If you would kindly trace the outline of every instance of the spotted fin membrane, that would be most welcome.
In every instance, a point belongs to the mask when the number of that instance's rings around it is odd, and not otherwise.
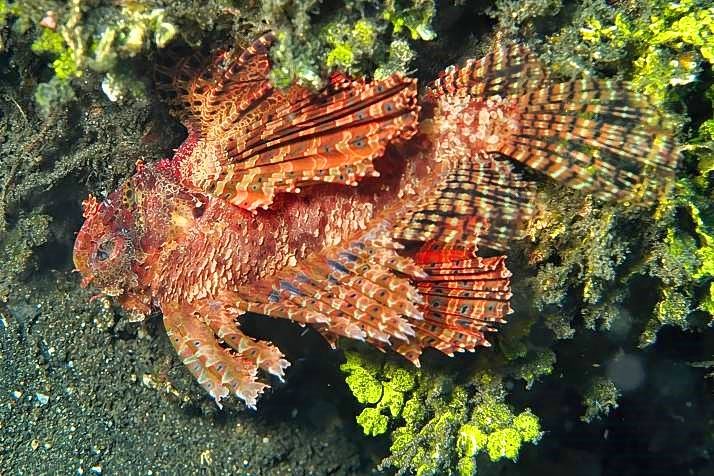
[[[283,91],[276,89],[268,78],[272,64],[267,53],[276,40],[274,33],[266,33],[236,56],[220,55],[206,74],[194,74],[195,63],[191,58],[164,72],[171,78],[172,104],[179,108],[181,118],[193,139],[191,149],[179,165],[184,184],[196,187],[245,209],[269,208],[278,192],[299,192],[301,187],[321,182],[355,185],[364,177],[378,176],[371,162],[383,154],[388,144],[398,139],[405,140],[415,134],[418,115],[416,81],[399,74],[377,81],[352,80],[341,74],[334,74],[325,88],[318,95],[296,84]]]

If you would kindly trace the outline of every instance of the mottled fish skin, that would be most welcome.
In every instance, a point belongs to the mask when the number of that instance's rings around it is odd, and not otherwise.
[[[271,67],[267,52],[276,39],[270,32],[235,54],[221,53],[203,75],[190,68],[188,59],[166,72],[173,103],[190,134],[172,158],[152,164],[138,163],[136,173],[100,203],[91,196],[84,204],[85,222],[75,242],[74,260],[84,285],[99,288],[136,316],[145,316],[155,307],[162,311],[166,330],[182,362],[219,405],[231,393],[253,408],[268,385],[259,378],[263,372],[282,379],[289,364],[277,347],[242,334],[238,318],[249,311],[314,327],[333,345],[340,336],[364,340],[382,349],[391,348],[418,366],[422,350],[430,346],[450,355],[488,345],[485,335],[510,314],[510,277],[505,256],[479,257],[478,245],[505,251],[534,210],[535,186],[518,171],[520,163],[563,183],[607,199],[654,201],[674,173],[678,154],[660,116],[622,83],[589,79],[554,84],[530,51],[520,45],[498,49],[480,60],[447,69],[417,103],[416,82],[400,75],[369,83],[335,74],[324,91],[314,94],[295,85],[286,91],[275,90],[267,77]]]

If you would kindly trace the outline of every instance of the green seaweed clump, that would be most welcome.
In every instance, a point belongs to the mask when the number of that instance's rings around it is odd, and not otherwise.
[[[390,420],[394,420],[401,416],[405,400],[405,395],[413,390],[417,371],[410,371],[390,361],[380,365],[372,364],[360,354],[353,352],[346,352],[346,363],[341,365],[341,370],[349,375],[345,379],[350,389],[360,404],[370,405],[363,410],[357,418],[357,422],[362,428],[366,435],[375,436],[386,433]]]
[[[612,410],[618,407],[617,401],[620,396],[620,391],[615,385],[613,381],[605,377],[598,377],[591,380],[583,393],[583,405],[585,408],[585,413],[580,419],[584,422],[589,423],[596,419],[608,414]]]
[[[38,84],[35,94],[36,104],[45,115],[76,98],[73,80],[85,76],[89,70],[106,74],[101,88],[112,101],[120,100],[126,91],[143,94],[142,88],[138,87],[139,81],[124,72],[127,64],[120,64],[120,59],[131,58],[151,44],[159,48],[163,47],[177,34],[177,27],[167,19],[164,9],[147,7],[140,3],[127,4],[120,9],[87,8],[80,0],[73,0],[59,9],[49,3],[46,8],[38,9],[29,4],[23,7],[22,2],[13,3],[8,16],[18,34],[35,31],[31,49],[36,54],[50,59],[50,66],[54,74],[49,80]],[[123,83],[116,80],[120,75],[126,79]]]
[[[404,29],[409,31],[412,39],[416,40],[419,39],[426,41],[433,40],[436,36],[430,25],[435,13],[435,4],[433,0],[413,0],[409,1],[385,0],[384,7],[383,18],[392,24],[394,33],[399,33]]]
[[[275,65],[271,73],[271,79],[277,87],[283,88],[295,83],[314,89],[321,88],[331,72],[340,71],[355,76],[369,76],[384,77],[397,71],[406,72],[414,54],[408,40],[430,41],[436,37],[430,25],[436,12],[433,0],[359,0],[355,2],[346,2],[343,8],[320,12],[317,3],[313,1],[303,2],[288,0],[269,0],[262,3],[262,14],[268,23],[277,33],[279,42],[270,52]]]
[[[422,376],[412,396],[405,404],[403,412],[403,424],[392,432],[391,455],[382,462],[381,467],[395,467],[398,474],[413,473],[419,475],[456,475],[463,476],[476,474],[478,455],[486,456],[486,461],[494,462],[504,459],[516,460],[524,443],[537,443],[542,435],[538,418],[529,409],[515,415],[511,406],[505,403],[507,394],[500,377],[481,370],[467,384],[454,386],[448,377],[441,375]]]
[[[384,356],[347,352],[347,361],[341,368],[347,375],[346,382],[358,401],[366,407],[356,419],[366,434],[374,436],[391,431],[390,455],[381,464],[381,468],[395,467],[397,474],[436,475],[475,475],[478,455],[483,455],[484,463],[505,459],[516,460],[523,443],[537,443],[542,435],[538,418],[529,409],[516,414],[505,401],[507,394],[500,377],[481,370],[465,384],[456,384],[453,375],[402,367]]]
[[[328,24],[323,33],[331,48],[327,55],[326,64],[328,68],[342,70],[351,74],[364,68],[363,62],[370,56],[371,51],[374,47],[378,31],[375,24],[365,19],[360,19],[352,26],[340,22]]]
[[[695,82],[704,65],[714,64],[714,10],[706,0],[685,0],[677,2],[662,0],[641,3],[630,9],[623,9],[608,5],[604,0],[591,0],[584,3],[574,27],[562,32],[551,39],[553,45],[567,47],[559,52],[561,65],[578,63],[571,58],[573,52],[589,61],[623,72],[629,72],[634,89],[645,93],[657,104],[676,99],[671,93],[671,87],[685,85]]]
[[[506,393],[499,381],[485,372],[476,377],[478,384],[479,391],[475,399],[477,402],[472,410],[470,422],[460,428],[457,444],[461,452],[462,459],[459,464],[463,466],[467,463],[462,460],[476,456],[480,451],[484,451],[490,460],[494,462],[504,458],[516,461],[523,443],[537,443],[542,435],[538,418],[528,409],[516,415],[508,405],[504,403]]]
[[[20,44],[24,35],[31,39],[33,52],[41,58],[47,58],[52,74],[50,78],[38,84],[35,93],[36,103],[45,116],[76,98],[76,92],[94,81],[76,81],[97,77],[101,82],[101,89],[111,101],[120,101],[126,97],[148,99],[143,82],[133,69],[132,60],[140,55],[164,48],[175,38],[181,37],[187,41],[193,40],[197,29],[214,27],[218,18],[231,18],[222,2],[212,1],[200,7],[179,1],[163,8],[154,2],[125,2],[98,4],[77,0],[72,0],[63,4],[50,1],[0,3],[0,25],[10,25],[12,33]]]
[[[686,329],[701,327],[705,324],[711,325],[714,315],[714,204],[714,185],[711,173],[714,169],[714,138],[708,130],[708,125],[705,121],[700,128],[698,136],[684,148],[689,161],[696,161],[697,175],[680,178],[675,186],[675,191],[670,198],[661,203],[656,215],[661,227],[665,228],[665,239],[655,247],[647,263],[650,273],[659,277],[662,282],[659,301],[640,338],[640,346],[646,346],[655,342],[657,331],[663,326],[668,325]],[[714,107],[714,85],[707,94]]]

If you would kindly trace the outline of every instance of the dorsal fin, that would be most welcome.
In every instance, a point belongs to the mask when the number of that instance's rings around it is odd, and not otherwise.
[[[284,91],[276,89],[269,80],[271,65],[268,52],[276,37],[268,32],[232,59],[226,53],[219,56],[207,73],[185,80],[187,66],[181,65],[173,87],[179,91],[175,101],[181,104],[186,112],[182,118],[193,135],[190,153],[177,154],[174,160],[180,162],[176,168],[184,185],[198,188],[248,210],[268,207],[278,192],[299,192],[300,188],[320,181],[355,185],[362,177],[378,175],[371,161],[381,156],[392,141],[409,138],[415,133],[419,108],[416,101],[416,81],[398,74],[370,83],[350,79],[340,74],[333,75],[327,87],[317,94],[295,84]]]

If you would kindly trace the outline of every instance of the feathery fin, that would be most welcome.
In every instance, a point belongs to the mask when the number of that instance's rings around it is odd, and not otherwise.
[[[488,346],[484,332],[495,330],[493,324],[505,322],[504,317],[512,311],[509,302],[511,297],[510,284],[511,274],[505,266],[505,255],[487,258],[477,256],[475,248],[447,245],[434,241],[425,244],[414,257],[415,262],[427,273],[427,277],[413,280],[423,300],[424,321],[414,322],[416,337],[405,343],[399,342],[394,349],[416,364],[423,349],[431,346],[450,356],[455,352],[472,351],[479,346]]]
[[[523,178],[521,174],[515,171],[512,164],[497,155],[483,152],[471,157],[453,157],[452,170],[444,174],[432,193],[424,197],[404,213],[402,219],[396,222],[392,237],[396,239],[422,242],[435,241],[445,244],[458,244],[462,246],[485,246],[495,249],[504,249],[508,246],[509,240],[518,236],[520,225],[530,219],[534,213],[535,187],[533,183]]]
[[[192,309],[188,309],[186,305],[167,305],[162,308],[165,329],[170,340],[180,358],[199,383],[214,399],[220,408],[221,400],[229,395],[234,394],[243,400],[248,407],[255,408],[258,398],[269,385],[257,381],[258,363],[242,353],[235,353],[221,346],[218,342],[214,333],[209,326],[197,318]]]
[[[507,48],[500,48],[478,61],[469,60],[463,67],[451,67],[429,86],[425,99],[433,111],[438,127],[451,121],[472,132],[465,144],[473,150],[497,152],[548,176],[572,188],[583,191],[604,199],[637,200],[647,203],[654,201],[672,180],[678,159],[667,118],[648,104],[645,97],[629,90],[629,83],[616,80],[600,80],[590,77],[559,83],[548,80],[541,65],[524,45],[518,45]]]
[[[329,336],[337,335],[370,342],[378,346],[388,345],[395,341],[406,341],[414,335],[412,321],[423,319],[419,307],[422,300],[410,280],[410,276],[425,276],[418,266],[409,258],[400,257],[388,242],[376,242],[368,237],[363,237],[344,246],[328,248],[319,253],[314,253],[297,266],[284,269],[274,276],[239,289],[240,300],[237,304],[238,309],[309,323],[322,330]]]
[[[334,74],[328,86],[316,94],[296,84],[283,91],[274,88],[269,79],[271,65],[268,52],[276,40],[274,33],[266,33],[232,59],[226,54],[218,56],[209,74],[189,76],[187,63],[181,63],[171,89],[178,91],[173,102],[184,108],[182,119],[192,133],[197,134],[198,142],[177,167],[184,185],[192,186],[246,209],[268,208],[278,192],[299,192],[300,188],[319,182],[355,185],[364,177],[377,175],[372,162],[382,155],[391,141],[409,139],[416,131],[418,113],[416,81],[399,74],[368,83]]]

